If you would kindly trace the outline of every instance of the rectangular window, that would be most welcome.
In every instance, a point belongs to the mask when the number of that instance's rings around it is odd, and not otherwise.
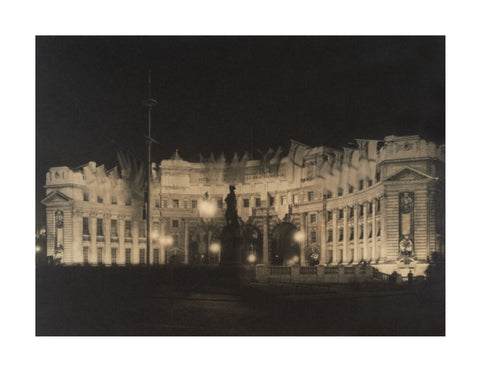
[[[339,241],[343,241],[343,237],[344,233],[343,228],[340,228],[339,231],[339,237],[338,239]]]
[[[157,209],[161,208],[160,207],[160,201],[159,199],[155,199],[154,203],[155,201],[154,207]]]
[[[125,220],[125,236],[126,238],[130,238],[132,237],[131,228],[131,220]]]
[[[140,238],[144,238],[146,235],[146,222],[143,220],[142,219],[139,223],[139,236]]]
[[[97,220],[97,236],[102,236],[104,235],[103,226],[103,219],[99,218]]]
[[[349,239],[350,241],[354,240],[354,227],[350,227],[350,235]]]
[[[310,222],[312,223],[316,223],[316,215],[317,214],[313,213],[311,214],[310,215]]]
[[[89,260],[88,262],[88,256],[89,248],[88,246],[84,246],[83,249],[83,262],[84,264],[88,264]]]
[[[349,215],[351,219],[354,218],[354,209],[355,208],[351,207],[349,209]]]
[[[332,192],[331,191],[327,191],[326,196],[327,199],[332,198]]]
[[[269,200],[269,207],[273,206],[274,204],[275,199],[274,196],[268,196]]]
[[[375,179],[377,183],[380,182],[380,171],[377,171],[375,177]]]
[[[126,207],[127,206],[130,206],[131,204],[131,198],[127,198],[125,202]]]
[[[354,192],[354,187],[350,185],[348,189],[348,193],[350,193],[350,194]]]
[[[178,247],[179,245],[179,235],[173,235],[173,247]]]
[[[243,199],[243,206],[244,208],[248,208],[249,206],[249,199]]]
[[[328,231],[328,235],[327,242],[332,242],[333,238],[333,232],[330,228]]]
[[[153,251],[153,261],[154,259],[153,263],[156,265],[158,265],[160,263],[159,260],[159,249],[157,248],[156,247]]]
[[[222,198],[219,198],[217,201],[217,208],[219,209],[223,209],[223,202]]]
[[[294,194],[293,197],[293,202],[294,204],[298,204],[299,202],[299,196],[298,194]]]
[[[177,219],[173,219],[172,222],[172,228],[178,228],[179,226],[179,220]]]
[[[361,218],[364,214],[364,207],[365,206],[361,205],[359,207],[359,215]]]
[[[184,209],[188,209],[188,201],[186,200],[184,200],[183,207]]]
[[[103,256],[102,251],[103,250],[100,246],[98,249],[97,247],[97,264],[101,265],[103,263],[102,256]]]
[[[257,207],[261,207],[261,199],[259,198],[255,198],[255,206]]]
[[[327,211],[327,221],[331,221],[332,219],[332,211]]]
[[[88,202],[89,200],[89,194],[88,192],[84,192],[83,195],[83,200]]]
[[[365,181],[361,180],[359,182],[359,190],[362,190],[364,186],[364,182]]]
[[[381,204],[380,200],[377,200],[376,204],[377,206],[376,211],[379,212],[381,211]]]
[[[192,209],[196,209],[197,207],[197,200],[192,200]]]
[[[111,198],[111,202],[114,206],[115,205],[117,204],[117,200],[116,196],[112,196]]]
[[[145,248],[144,250],[143,248],[139,250],[140,256],[139,254],[140,260],[140,264],[145,264],[146,260],[145,262]]]
[[[338,194],[339,198],[341,196],[343,196],[343,188],[338,188]]]
[[[317,235],[315,230],[312,230],[311,233],[311,242],[314,243],[317,241]]]
[[[367,179],[367,186],[370,187],[371,187],[373,183],[371,179]]]
[[[340,220],[344,218],[344,211],[345,210],[341,209],[339,211],[339,218]]]
[[[174,199],[173,202],[173,208],[179,208],[179,201],[178,199]]]
[[[372,229],[372,224],[368,224],[368,238],[372,238],[372,231],[373,227]]]
[[[163,208],[168,208],[168,200],[163,200]]]
[[[313,201],[314,196],[314,192],[313,191],[309,191],[308,194],[308,201]]]
[[[328,263],[331,263],[333,260],[333,250],[328,250]]]
[[[89,232],[89,219],[87,217],[83,217],[83,235],[87,235],[91,234]]]
[[[117,220],[113,219],[111,221],[111,236],[113,237],[117,237],[118,235],[117,224]]]
[[[112,248],[111,251],[111,259],[112,265],[118,264],[117,263],[117,248]]]
[[[369,202],[368,205],[368,215],[371,215],[373,211],[373,207],[372,202]]]
[[[339,257],[339,261],[340,263],[343,262],[343,249],[339,249],[338,251]]]
[[[281,205],[285,205],[287,204],[287,200],[286,196],[281,196]]]
[[[97,197],[97,202],[99,203],[103,203],[103,197],[99,195]]]
[[[381,225],[379,221],[376,226],[377,230],[377,236],[381,236]]]
[[[125,263],[128,264],[126,265],[131,264],[131,248],[126,248],[125,251]]]
[[[362,225],[361,224],[360,229],[359,239],[363,239],[364,237],[364,226]]]

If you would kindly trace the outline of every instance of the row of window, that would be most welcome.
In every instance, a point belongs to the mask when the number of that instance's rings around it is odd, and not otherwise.
[[[340,263],[344,262],[344,253],[343,249],[339,249],[338,251],[337,249],[338,257],[338,263]],[[328,256],[327,255],[327,260],[328,264],[333,262],[333,250],[327,250]],[[355,257],[355,249],[351,248],[350,251],[349,257],[346,258],[350,260],[351,261],[353,261]],[[359,251],[359,254],[358,259],[360,260],[364,260],[364,250],[362,247]]]
[[[110,233],[111,237],[118,237],[118,221],[115,219],[110,219]],[[132,238],[132,224],[131,220],[125,220],[124,238]],[[102,218],[96,218],[97,230],[96,236],[104,236],[104,224]],[[83,221],[83,235],[90,235],[89,226],[89,218],[84,216]],[[139,225],[139,237],[144,238],[145,236],[146,224],[143,220]],[[172,228],[179,228],[179,219],[172,219],[171,224]],[[160,226],[158,221],[153,222],[153,229],[158,231],[160,230]]]
[[[311,215],[310,213],[310,223],[316,223],[317,219],[317,217],[316,213],[312,213]],[[351,219],[354,217],[354,209],[353,207],[349,207],[348,217]],[[341,220],[344,218],[344,209],[339,209],[338,212],[338,219]],[[368,212],[367,215],[371,215],[373,212],[373,204],[369,203],[367,208]],[[327,211],[327,221],[331,221],[333,218],[333,212],[331,211]],[[364,206],[360,204],[359,209],[359,217],[362,217],[364,214]],[[377,206],[376,210],[378,213],[381,209],[380,202],[377,202]]]
[[[317,243],[317,231],[313,230],[310,233],[310,243]],[[338,236],[337,234],[338,241],[344,241],[344,228],[340,227],[338,230]],[[327,233],[327,242],[333,242],[333,230],[328,228]],[[364,239],[364,229],[363,225],[359,225],[359,239]],[[349,241],[354,240],[354,227],[349,227]],[[369,230],[367,238],[372,238],[373,229],[371,224],[369,224]],[[381,236],[381,232],[380,223],[377,223],[377,233],[376,231],[377,237]]]
[[[102,218],[96,218],[96,236],[104,236],[104,223]],[[115,219],[110,219],[110,227],[111,237],[118,237],[118,221]],[[128,238],[132,238],[132,224],[131,220],[125,220],[124,237]],[[89,224],[89,217],[83,217],[83,228],[82,235],[90,235]],[[145,237],[145,223],[141,223],[139,230],[139,237]]]
[[[160,264],[160,252],[158,248],[153,248],[153,264]],[[90,263],[89,256],[89,247],[84,245],[83,250],[83,263],[86,264]],[[117,248],[111,248],[111,264],[113,265],[117,264],[118,250]],[[139,249],[139,264],[146,264],[146,249],[142,248],[143,249]],[[131,264],[132,262],[131,256],[132,256],[131,248],[125,248],[125,264]],[[97,257],[96,264],[103,264],[103,248],[99,247],[101,248],[97,248]]]
[[[87,202],[91,201],[90,200],[89,194],[88,192],[84,192],[83,195],[83,200]],[[112,205],[116,205],[118,204],[117,197],[112,195],[111,198],[111,203]],[[104,203],[104,199],[102,195],[97,195],[97,203]],[[127,198],[125,201],[125,205],[130,207],[131,203],[131,198]]]

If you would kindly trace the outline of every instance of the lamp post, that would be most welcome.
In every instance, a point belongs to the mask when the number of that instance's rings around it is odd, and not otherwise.
[[[165,264],[168,264],[167,257],[167,247],[172,245],[173,244],[173,240],[172,236],[166,235],[162,235],[164,236],[160,236],[159,240],[161,248],[164,249]]]
[[[146,241],[146,263],[148,267],[150,264],[150,258],[151,236],[150,234],[151,230],[150,221],[151,223],[150,198],[150,187],[151,165],[151,147],[152,143],[151,128],[151,111],[158,103],[151,95],[151,72],[149,69],[148,78],[148,98],[141,103],[147,107],[148,112],[147,125],[147,155],[147,160],[146,183],[145,199],[146,207],[146,232],[147,236]]]
[[[205,254],[206,254],[206,260],[207,265],[210,261],[210,249],[211,241],[210,230],[210,226],[212,219],[216,212],[216,206],[214,202],[210,198],[207,191],[204,196],[199,205],[199,214],[201,218],[205,221],[207,229],[207,242]]]

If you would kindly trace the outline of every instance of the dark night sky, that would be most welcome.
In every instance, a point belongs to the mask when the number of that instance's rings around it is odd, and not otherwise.
[[[45,172],[52,166],[77,166],[91,160],[109,167],[116,165],[116,150],[120,145],[142,156],[146,118],[145,108],[139,102],[147,96],[147,70],[152,69],[152,91],[159,104],[154,110],[152,118],[152,133],[161,144],[153,146],[153,160],[158,161],[172,154],[177,147],[185,159],[197,160],[199,151],[205,156],[223,151],[229,160],[235,150],[241,154],[250,148],[250,129],[254,136],[254,148],[263,150],[280,145],[287,147],[290,138],[312,145],[344,146],[354,138],[381,138],[390,134],[404,135],[419,134],[426,139],[445,143],[445,41],[443,37],[36,37],[36,171],[37,223],[43,223],[43,208],[39,206],[39,200],[44,197]]]

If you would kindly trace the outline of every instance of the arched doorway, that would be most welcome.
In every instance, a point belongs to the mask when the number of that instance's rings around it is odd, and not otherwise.
[[[248,223],[243,225],[243,241],[242,262],[251,264],[261,262],[263,261],[262,235],[259,229],[253,224]]]
[[[300,248],[298,243],[294,239],[294,235],[297,230],[294,224],[287,222],[282,222],[275,227],[273,231],[272,242],[272,252],[271,263],[274,265],[289,265],[298,264],[300,260]]]

